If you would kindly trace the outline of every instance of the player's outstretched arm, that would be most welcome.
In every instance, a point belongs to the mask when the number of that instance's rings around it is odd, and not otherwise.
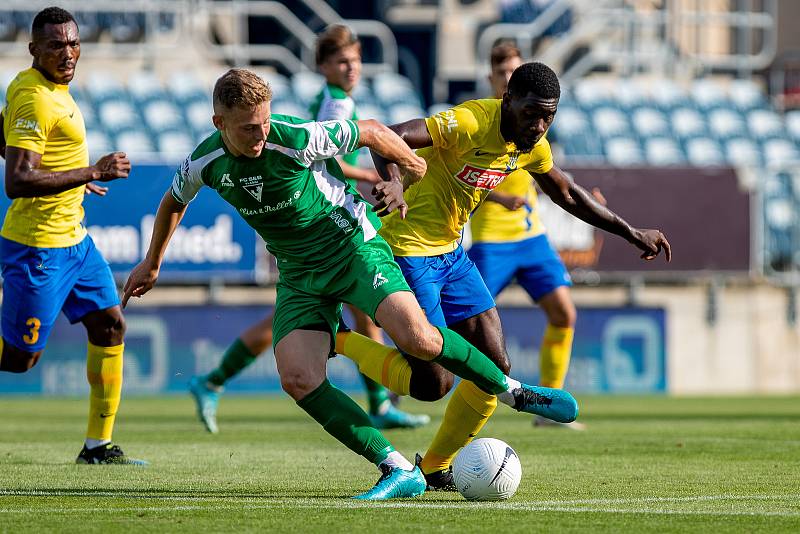
[[[571,214],[594,226],[624,238],[642,251],[641,258],[649,260],[654,259],[663,249],[667,261],[671,261],[671,247],[663,233],[654,229],[642,229],[634,228],[622,218],[607,208],[591,193],[577,184],[558,167],[554,166],[549,172],[542,174],[535,173],[534,177],[544,192],[557,204]]]
[[[188,206],[179,202],[172,196],[172,191],[168,190],[164,195],[157,211],[149,247],[145,257],[131,272],[123,288],[122,306],[125,307],[130,297],[141,297],[155,285],[169,241],[180,222]]]
[[[124,152],[117,152],[106,155],[99,159],[96,164],[88,167],[59,172],[40,169],[42,155],[33,151],[11,146],[6,148],[6,155],[5,187],[7,196],[12,199],[23,197],[36,197],[56,194],[96,180],[103,181],[109,181],[120,178],[127,178],[131,168],[131,164]]]

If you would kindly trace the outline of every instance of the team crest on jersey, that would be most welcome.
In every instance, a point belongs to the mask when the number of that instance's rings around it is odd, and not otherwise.
[[[517,169],[517,162],[520,155],[520,151],[518,150],[509,155],[509,160],[506,165],[506,172],[508,173],[512,172]]]
[[[460,171],[454,177],[466,185],[480,189],[492,190],[504,180],[507,175],[507,172],[491,169],[485,169],[468,165],[464,165]]]
[[[259,175],[252,177],[244,177],[239,179],[240,182],[245,190],[259,202],[261,202],[263,187],[263,179],[261,175]]]

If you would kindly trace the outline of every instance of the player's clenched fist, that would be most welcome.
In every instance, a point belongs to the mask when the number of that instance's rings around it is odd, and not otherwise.
[[[131,169],[131,165],[130,161],[124,152],[115,152],[101,157],[94,166],[94,171],[93,176],[95,180],[104,181],[109,181],[121,178],[127,178]]]
[[[140,297],[150,290],[156,283],[159,273],[160,268],[145,259],[132,270],[123,288],[122,306],[125,307],[131,296]]]

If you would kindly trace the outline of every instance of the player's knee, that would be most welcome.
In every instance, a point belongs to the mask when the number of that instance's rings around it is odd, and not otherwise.
[[[548,318],[551,325],[561,328],[570,328],[574,327],[577,317],[575,306],[562,306],[552,311]]]
[[[442,369],[438,371],[426,374],[416,373],[412,375],[412,379],[410,385],[410,394],[413,398],[421,401],[432,402],[442,399],[453,387],[454,378],[453,374]]]
[[[296,401],[300,400],[313,391],[319,384],[314,385],[310,375],[309,375],[298,372],[288,372],[281,375],[281,386],[284,391]]]
[[[435,358],[441,353],[442,347],[442,340],[441,335],[431,324],[424,327],[414,328],[410,328],[403,332],[399,337],[401,339],[393,339],[400,350],[417,358],[429,361]]]
[[[87,324],[90,338],[93,342],[105,346],[112,346],[120,344],[124,341],[124,337],[127,327],[123,314],[117,309],[112,309],[96,316]]]
[[[2,359],[0,359],[0,371],[4,371],[14,373],[25,373],[36,365],[41,355],[41,352],[34,353],[30,353],[22,351],[15,351],[11,353],[4,351]]]

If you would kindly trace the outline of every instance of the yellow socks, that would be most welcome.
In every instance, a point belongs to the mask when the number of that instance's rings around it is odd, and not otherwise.
[[[105,441],[110,441],[117,411],[120,402],[123,373],[123,356],[124,344],[111,347],[101,347],[88,343],[87,376],[90,387],[90,403],[87,439]]]
[[[422,461],[421,468],[424,473],[431,473],[448,468],[459,450],[470,442],[479,432],[494,411],[497,405],[497,397],[484,392],[471,382],[462,380],[453,392],[446,409],[443,420],[436,435]]]
[[[355,362],[358,366],[361,373],[399,395],[408,395],[410,391],[410,385],[412,370],[408,362],[397,349],[384,345],[358,333],[352,332],[339,332],[336,337],[336,352],[344,355]]]
[[[539,353],[540,363],[540,385],[553,388],[563,388],[570,361],[574,332],[574,328],[568,327],[556,327],[548,324],[546,328]]]

